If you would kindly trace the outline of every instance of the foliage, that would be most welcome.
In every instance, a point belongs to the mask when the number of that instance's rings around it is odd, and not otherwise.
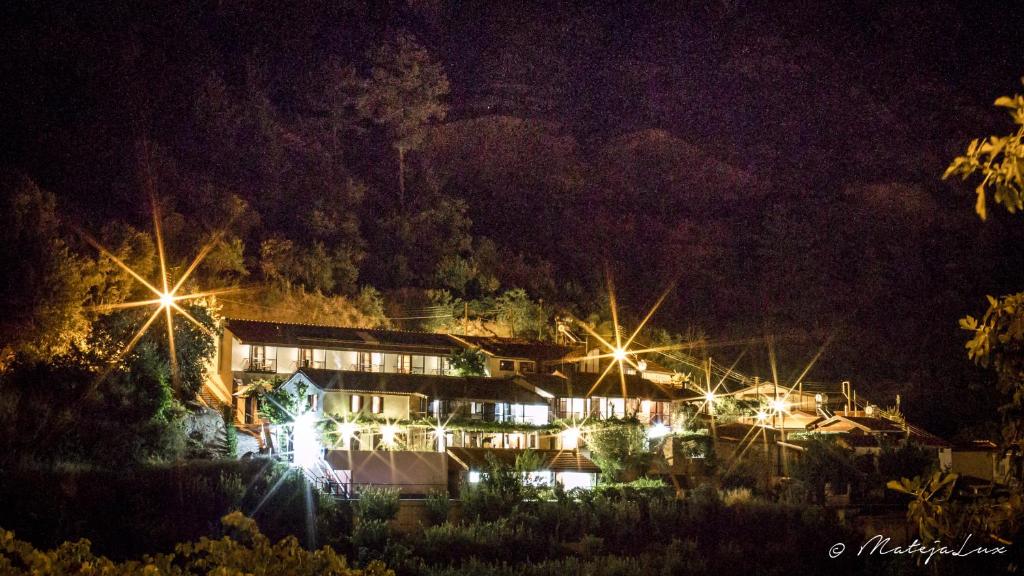
[[[128,468],[121,466],[105,469],[79,468],[6,470],[0,477],[0,499],[6,503],[0,513],[0,526],[13,530],[39,546],[56,546],[62,541],[82,537],[90,538],[98,552],[117,558],[134,557],[144,552],[170,551],[175,543],[198,538],[215,530],[219,517],[233,510],[243,510],[260,522],[267,534],[274,538],[294,535],[305,541],[308,536],[306,482],[303,476],[285,465],[258,458],[247,460],[193,460],[175,463]],[[316,535],[321,541],[338,544],[351,532],[351,514],[348,505],[314,493],[312,515],[317,521]]]
[[[841,490],[849,483],[857,483],[861,474],[854,464],[853,452],[840,446],[833,439],[813,438],[806,445],[799,458],[791,466],[791,476],[805,484],[812,492],[815,503],[825,503],[826,487],[830,485],[833,490]]]
[[[910,478],[925,474],[937,465],[935,455],[927,449],[913,442],[907,442],[898,446],[884,445],[877,457],[877,469],[880,476],[885,479],[901,478],[906,477]]]
[[[498,321],[508,326],[513,337],[517,335],[541,338],[545,331],[547,324],[547,315],[541,306],[533,302],[524,289],[514,289],[505,292],[495,300],[496,317]]]
[[[479,483],[463,485],[461,495],[463,517],[486,521],[492,521],[507,515],[522,501],[525,491],[524,477],[522,473],[498,460],[492,453],[488,452],[485,456],[488,466],[487,470],[481,473]]]
[[[228,458],[236,458],[238,449],[238,432],[234,422],[234,415],[231,407],[225,407],[222,413],[223,424],[225,429],[225,438],[224,455]]]
[[[997,297],[988,296],[988,308],[979,320],[970,315],[960,320],[960,327],[972,333],[971,339],[967,342],[968,357],[979,365],[993,367],[997,373],[1000,391],[1011,398],[1004,436],[1007,443],[1018,441],[1022,433],[1019,416],[1024,405],[1024,292]],[[1016,213],[1024,207],[1024,95],[998,97],[994,105],[1007,109],[1018,129],[1012,134],[973,140],[964,155],[955,158],[945,172],[944,179],[957,174],[964,179],[977,175],[983,177],[975,191],[977,196],[976,213],[984,220],[987,215],[987,195],[991,193],[993,201],[1004,206],[1009,213]]]
[[[306,384],[300,381],[295,384],[294,391],[290,391],[282,385],[284,381],[280,376],[255,379],[238,392],[241,397],[256,397],[258,409],[261,416],[274,424],[290,424],[299,412],[305,399]]]
[[[447,521],[451,508],[451,501],[446,490],[431,490],[426,496],[424,503],[426,508],[428,524],[432,526],[441,524]]]
[[[395,488],[369,486],[359,490],[359,497],[356,503],[356,511],[361,521],[369,521],[373,520],[385,522],[392,520],[397,516],[399,509],[399,490]]]
[[[296,574],[350,576],[393,576],[393,572],[376,562],[363,570],[350,569],[344,557],[328,547],[313,551],[302,548],[295,537],[287,537],[274,544],[258,528],[255,521],[235,511],[223,517],[222,524],[233,535],[214,539],[204,537],[197,541],[178,544],[173,554],[160,554],[118,563],[93,554],[89,541],[67,542],[53,551],[38,551],[28,543],[16,540],[12,532],[0,532],[0,571],[14,575],[56,575],[73,573],[87,575],[165,574],[175,576],[206,574]]]
[[[68,351],[73,342],[81,342],[89,332],[88,315],[83,306],[102,279],[96,273],[96,265],[74,253],[62,237],[61,224],[53,195],[41,189],[29,178],[5,176],[0,184],[0,262],[4,263],[5,282],[0,283],[0,299],[4,304],[4,313],[0,319],[0,371],[11,354],[19,353],[38,358],[45,358]]]
[[[925,477],[918,476],[912,479],[903,478],[899,480],[892,480],[887,483],[887,488],[909,495],[912,499],[908,506],[907,518],[918,526],[918,532],[926,542],[953,536],[951,516],[948,511],[948,503],[958,475],[936,471],[931,476]]]
[[[463,348],[453,352],[450,358],[451,367],[461,376],[481,376],[486,374],[486,357],[482,351],[478,349]]]
[[[404,156],[406,152],[420,147],[425,136],[427,126],[430,122],[443,120],[448,108],[442,101],[449,91],[449,83],[442,66],[432,60],[429,54],[411,35],[403,33],[379,47],[370,54],[371,68],[369,77],[362,84],[362,91],[356,102],[356,108],[362,117],[386,128],[393,147],[398,151],[400,203],[404,205]]]
[[[591,460],[601,468],[602,478],[611,481],[621,479],[622,476],[646,470],[650,459],[645,429],[638,421],[609,419],[589,429],[586,438],[587,444],[591,451]]]
[[[1024,209],[1024,132],[1024,95],[1004,96],[996,99],[994,106],[1006,108],[1018,128],[1015,132],[1005,135],[972,140],[965,154],[954,159],[944,173],[943,178],[958,175],[964,180],[976,174],[983,177],[975,190],[977,197],[975,209],[980,218],[984,220],[987,216],[987,193],[991,191],[993,202],[1003,205],[1011,214]]]
[[[387,320],[383,310],[382,296],[375,290],[368,287],[361,289],[356,298],[308,289],[293,279],[290,283],[276,282],[246,292],[244,301],[236,299],[229,295],[222,297],[224,316],[239,317],[256,320],[374,328],[387,326]]]

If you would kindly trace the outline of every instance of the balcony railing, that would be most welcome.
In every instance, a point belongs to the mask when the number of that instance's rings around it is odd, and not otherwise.
[[[413,374],[450,375],[452,371],[441,368],[428,370],[422,367],[402,368],[389,368],[381,364],[372,365],[350,364],[350,370],[354,371],[380,373]]]
[[[307,360],[301,360],[297,363],[299,368],[325,369],[326,365],[325,361]]]
[[[276,373],[277,369],[277,363],[276,359],[247,359],[249,358],[243,360],[243,371],[247,372],[266,373]]]

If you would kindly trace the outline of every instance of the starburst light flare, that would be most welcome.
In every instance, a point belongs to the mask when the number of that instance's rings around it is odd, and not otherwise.
[[[108,258],[153,294],[152,298],[115,304],[94,306],[89,310],[105,312],[121,309],[154,306],[153,312],[129,341],[115,356],[108,367],[100,376],[100,381],[130,352],[162,313],[166,317],[169,355],[173,386],[176,390],[180,388],[180,377],[174,335],[174,322],[175,312],[212,338],[217,338],[213,332],[180,305],[180,303],[238,291],[234,288],[183,292],[184,285],[205,258],[222,239],[224,231],[217,232],[200,250],[181,276],[172,284],[168,267],[157,201],[152,197],[151,202],[156,245],[160,268],[160,280],[157,284],[149,281],[84,230],[77,230],[80,236],[103,256]]]

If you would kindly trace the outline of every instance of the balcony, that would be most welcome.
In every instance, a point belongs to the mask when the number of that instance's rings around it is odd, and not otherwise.
[[[325,369],[326,365],[325,361],[305,360],[301,360],[297,362],[298,368]]]
[[[243,360],[242,370],[246,372],[259,373],[277,373],[277,364],[276,359],[250,359],[248,358]]]

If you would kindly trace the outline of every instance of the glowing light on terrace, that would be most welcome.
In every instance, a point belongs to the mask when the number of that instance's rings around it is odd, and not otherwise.
[[[788,409],[788,403],[784,400],[779,399],[770,401],[770,408],[777,414],[785,413]]]
[[[669,427],[662,423],[657,423],[659,424],[655,424],[649,428],[646,433],[647,438],[651,440],[663,438],[664,437],[671,433],[671,431]]]
[[[397,426],[389,424],[386,424],[380,427],[381,441],[382,446],[389,449],[395,447],[396,443],[396,436],[399,431]]]
[[[437,442],[437,451],[442,453],[446,451],[446,435],[447,433],[445,428],[443,426],[435,428],[433,432]]]
[[[581,430],[577,427],[573,426],[562,431],[559,436],[562,442],[562,449],[577,449],[581,435]]]
[[[359,428],[357,424],[353,422],[343,422],[338,426],[343,449],[351,449],[351,444]]]
[[[319,458],[321,449],[316,428],[316,416],[312,413],[305,413],[296,418],[293,425],[293,462],[296,466],[308,469],[313,467]]]
[[[707,403],[713,403],[716,397],[715,393],[712,391],[708,391],[704,394],[704,398]]]
[[[154,198],[152,202],[152,212],[157,251],[160,267],[160,287],[148,281],[138,272],[84,231],[78,230],[83,239],[112,261],[153,294],[154,298],[92,307],[96,311],[108,311],[150,306],[156,307],[153,312],[129,341],[116,355],[104,376],[121,360],[130,352],[161,314],[165,314],[172,379],[175,388],[179,388],[180,378],[175,350],[174,331],[174,312],[183,317],[212,338],[216,338],[215,334],[178,303],[185,302],[237,291],[237,289],[202,290],[183,293],[184,285],[199,266],[220,241],[223,235],[223,231],[216,233],[202,248],[178,279],[172,284],[169,272],[157,204]]]
[[[768,416],[768,414],[764,411],[762,410],[757,412],[756,417],[759,422],[763,422],[767,420]]]
[[[592,395],[604,379],[614,368],[618,368],[622,397],[626,398],[628,394],[626,377],[627,365],[638,372],[644,372],[647,368],[646,362],[637,358],[638,354],[661,352],[682,349],[685,345],[674,345],[653,347],[631,348],[636,338],[663,302],[674,286],[674,282],[665,290],[629,336],[625,337],[619,322],[618,308],[613,284],[610,273],[606,273],[610,308],[612,317],[613,335],[610,341],[599,334],[584,322],[577,322],[587,333],[595,339],[605,351],[597,355],[569,359],[569,361],[604,359],[611,359],[608,365],[601,373],[587,394],[588,397]]]

